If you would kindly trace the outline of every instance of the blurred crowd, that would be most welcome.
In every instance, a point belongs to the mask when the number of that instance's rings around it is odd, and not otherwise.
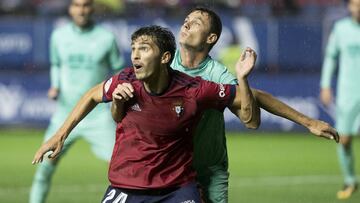
[[[274,16],[283,16],[304,14],[308,15],[321,13],[326,8],[336,7],[344,3],[344,0],[94,0],[96,4],[96,15],[124,16],[151,15],[183,15],[178,11],[187,10],[195,5],[205,5],[222,9],[226,9],[237,14],[249,16],[263,17]],[[67,15],[67,6],[70,0],[0,0],[0,16],[11,15],[52,16],[63,15]]]

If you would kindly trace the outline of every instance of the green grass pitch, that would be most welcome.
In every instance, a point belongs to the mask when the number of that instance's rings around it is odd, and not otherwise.
[[[336,144],[331,141],[305,134],[288,133],[272,134],[259,131],[252,133],[247,133],[237,137],[235,133],[228,133],[227,140],[229,152],[230,172],[230,180],[229,203],[330,203],[342,202],[351,203],[360,202],[360,192],[356,193],[350,200],[342,201],[335,200],[335,192],[343,185],[338,165],[336,153]],[[95,158],[86,142],[80,140],[68,153],[61,162],[53,180],[53,186],[48,199],[48,203],[58,203],[63,202],[72,203],[99,202],[108,184],[107,179],[107,164]],[[30,164],[34,153],[40,145],[43,135],[43,130],[20,129],[16,130],[2,129],[0,133],[0,203],[18,203],[27,202],[32,177],[36,167]],[[359,175],[360,165],[360,139],[355,139],[354,147],[357,158],[356,167]]]

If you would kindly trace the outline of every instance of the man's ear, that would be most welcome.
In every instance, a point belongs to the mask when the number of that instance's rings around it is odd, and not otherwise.
[[[168,51],[167,51],[164,53],[163,54],[161,58],[161,63],[166,64],[170,62],[171,57],[171,53]]]
[[[205,41],[209,44],[213,44],[217,41],[218,37],[215,33],[210,33],[208,37],[207,36],[207,41]]]

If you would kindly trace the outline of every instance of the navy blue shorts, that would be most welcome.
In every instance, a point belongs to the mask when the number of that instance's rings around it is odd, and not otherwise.
[[[106,192],[101,202],[102,203],[201,203],[199,190],[196,183],[190,183],[186,185],[178,188],[174,188],[147,190],[137,190],[129,189],[117,188],[110,186],[108,187]]]

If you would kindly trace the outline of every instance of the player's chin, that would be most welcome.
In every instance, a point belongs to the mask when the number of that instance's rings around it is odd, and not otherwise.
[[[139,71],[135,71],[135,75],[137,80],[142,80],[146,77],[143,76],[145,75],[143,74]]]
[[[186,36],[184,36],[180,34],[179,38],[178,42],[179,40],[179,44],[186,44]]]
[[[76,24],[82,27],[82,26],[86,26],[89,22],[90,21],[86,18],[82,17],[78,17],[76,20]]]

